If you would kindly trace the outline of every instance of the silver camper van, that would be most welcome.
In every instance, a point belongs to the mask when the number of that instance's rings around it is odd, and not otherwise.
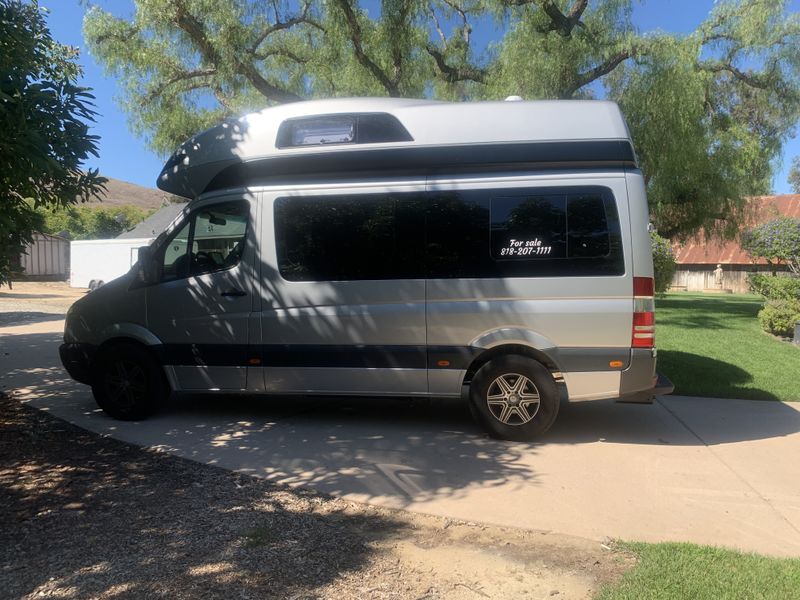
[[[296,103],[274,107],[219,125],[190,139],[169,159],[157,181],[163,191],[193,199],[179,218],[140,254],[133,270],[76,302],[68,313],[60,358],[72,377],[91,386],[99,407],[118,419],[141,419],[153,413],[170,392],[332,395],[467,397],[474,416],[494,437],[523,440],[545,432],[555,421],[562,395],[570,401],[613,398],[642,403],[673,388],[656,374],[653,268],[644,183],[623,117],[614,102],[573,101],[453,103],[391,99],[344,99]]]

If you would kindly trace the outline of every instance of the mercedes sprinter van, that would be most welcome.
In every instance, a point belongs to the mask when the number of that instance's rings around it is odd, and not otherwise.
[[[171,392],[335,395],[466,397],[477,420],[495,437],[525,441],[549,429],[557,417],[560,394],[572,401],[609,398],[645,403],[672,386],[656,374],[654,283],[645,186],[624,119],[614,102],[565,101],[453,103],[394,99],[344,99],[295,103],[270,108],[219,125],[190,139],[169,159],[157,181],[163,191],[193,199],[179,218],[140,254],[134,269],[76,302],[67,315],[61,359],[72,378],[90,385],[100,407],[117,419],[148,417]]]

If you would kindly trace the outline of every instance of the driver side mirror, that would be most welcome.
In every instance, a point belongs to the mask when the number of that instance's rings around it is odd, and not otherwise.
[[[138,263],[139,279],[145,284],[151,284],[156,282],[158,277],[158,271],[156,263],[154,259],[154,254],[150,246],[138,247],[137,255]]]

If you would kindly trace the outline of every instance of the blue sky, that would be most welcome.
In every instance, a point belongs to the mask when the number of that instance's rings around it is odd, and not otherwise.
[[[146,148],[144,141],[133,135],[128,128],[126,115],[122,112],[115,101],[120,92],[115,80],[105,76],[86,49],[81,33],[84,10],[79,0],[40,0],[40,5],[50,9],[48,21],[55,40],[81,48],[81,62],[86,73],[81,84],[93,88],[99,115],[92,132],[100,136],[100,157],[89,162],[88,166],[99,168],[103,175],[155,188],[155,181],[165,157],[158,156]],[[690,32],[705,19],[714,4],[714,0],[646,0],[635,2],[634,22],[643,31],[659,28],[666,31],[683,33]],[[790,193],[787,182],[787,172],[793,157],[800,154],[800,139],[789,140],[784,149],[783,164],[774,177],[773,186],[776,193]],[[132,13],[133,0],[93,0],[93,3],[122,15]],[[494,34],[491,30],[475,31],[476,42],[485,43]],[[792,0],[791,10],[800,10],[800,0]]]

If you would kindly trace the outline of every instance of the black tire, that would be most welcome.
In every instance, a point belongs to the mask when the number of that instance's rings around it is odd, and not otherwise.
[[[139,420],[147,418],[156,412],[168,397],[169,389],[163,371],[145,347],[132,343],[120,343],[110,347],[101,349],[93,365],[94,377],[92,389],[95,400],[100,408],[115,419],[124,420]]]
[[[548,369],[535,360],[519,355],[505,355],[496,358],[483,365],[475,375],[470,386],[470,407],[476,419],[493,438],[517,441],[528,441],[546,432],[553,424],[557,416],[559,407],[559,394],[554,380]]]

